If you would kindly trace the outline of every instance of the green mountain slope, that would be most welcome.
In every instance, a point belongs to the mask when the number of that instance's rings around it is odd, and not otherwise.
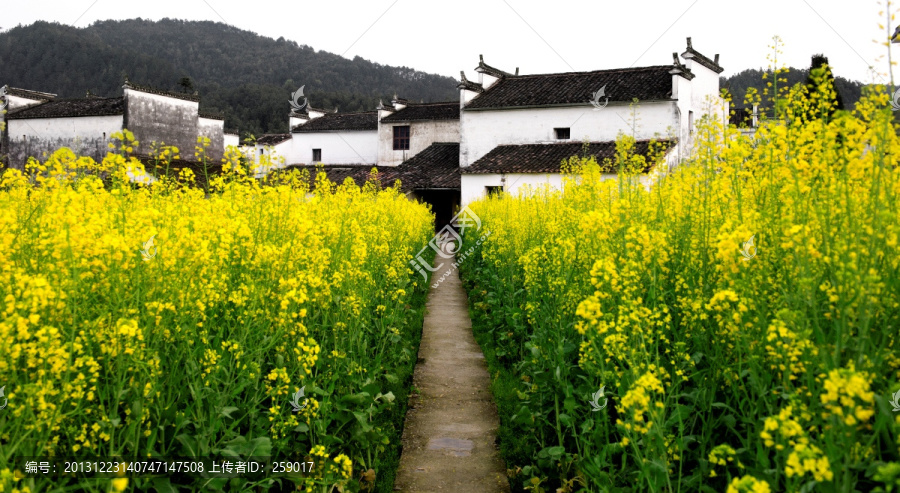
[[[444,101],[458,98],[455,79],[400,67],[386,66],[357,57],[352,60],[280,38],[276,40],[217,22],[164,19],[159,21],[133,19],[122,21],[99,21],[86,28],[76,28],[55,23],[39,22],[0,33],[0,84],[56,93],[63,97],[83,97],[87,91],[100,96],[119,96],[125,75],[133,82],[167,90],[184,90],[178,83],[184,77],[189,77],[202,98],[200,110],[225,113],[227,128],[235,128],[244,133],[287,132],[288,100],[291,92],[303,85],[313,107],[353,111],[373,109],[380,99],[388,100],[396,94],[414,101]]]

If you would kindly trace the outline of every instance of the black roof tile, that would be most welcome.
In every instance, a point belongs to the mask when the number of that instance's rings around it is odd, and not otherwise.
[[[7,119],[59,118],[66,117],[124,115],[125,104],[123,97],[109,98],[102,98],[92,97],[90,98],[68,99],[59,99],[29,106],[8,113]]]
[[[201,118],[220,120],[225,121],[225,118],[224,114],[216,112],[198,111],[198,116]]]
[[[6,94],[40,101],[47,101],[55,99],[56,94],[35,91],[12,87],[8,86],[0,87],[0,97]]]
[[[269,146],[273,146],[281,143],[292,138],[290,133],[286,133],[284,134],[265,134],[259,137],[256,142],[259,145]]]
[[[693,49],[690,36],[687,39],[687,49],[682,55],[683,58],[695,60],[699,64],[719,74],[725,70],[718,63],[718,55],[715,55],[715,60],[712,60]]]
[[[630,101],[634,98],[641,100],[666,100],[672,98],[672,65],[580,72],[528,75],[504,77],[466,104],[465,110],[488,108],[519,107],[557,105],[588,104],[595,92],[604,87],[606,96],[612,101]]]
[[[126,80],[126,81],[123,87],[137,91],[165,96],[190,101],[199,102],[201,97],[197,94],[191,94],[168,91],[156,89],[149,86],[140,85]]]
[[[320,117],[311,119],[306,123],[293,127],[292,132],[344,131],[369,130],[377,130],[378,120],[377,110],[369,112],[345,113],[328,113]]]
[[[496,147],[468,167],[460,168],[461,174],[532,173],[536,174],[549,173],[561,173],[561,162],[573,156],[579,156],[584,155],[582,142],[566,143],[535,144],[513,145],[503,145]],[[611,141],[590,143],[586,155],[594,156],[599,164],[603,166],[606,159],[616,159],[616,141]],[[635,142],[635,153],[646,155],[651,141],[645,140]],[[659,142],[667,148],[674,142],[665,140]]]
[[[460,189],[459,155],[460,143],[434,143],[396,167],[389,176],[391,181],[399,179],[404,190],[440,189]]]
[[[381,119],[382,122],[399,122],[429,120],[458,120],[460,112],[460,104],[457,100],[452,102],[422,103],[413,103]]]

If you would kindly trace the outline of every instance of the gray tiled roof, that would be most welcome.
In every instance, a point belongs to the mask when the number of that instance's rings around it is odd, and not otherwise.
[[[57,95],[55,94],[24,89],[7,86],[2,87],[4,88],[0,88],[0,96],[4,93],[9,95],[21,97],[34,100],[47,101],[54,99]]]
[[[273,146],[281,143],[292,138],[290,133],[285,133],[283,134],[266,134],[259,137],[256,142],[259,145],[269,146]]]
[[[651,100],[667,100],[672,98],[672,65],[566,73],[528,75],[504,77],[466,104],[465,110],[490,108],[541,106],[583,104],[587,105],[592,98],[592,94],[605,86],[605,94],[612,101],[623,101],[630,102],[634,97],[644,101]]]
[[[371,130],[377,130],[378,120],[377,110],[368,112],[346,113],[328,113],[320,117],[311,119],[305,123],[294,127],[291,132],[344,131]]]
[[[458,120],[460,112],[460,104],[458,100],[451,102],[425,103],[413,103],[381,119],[382,122],[399,122],[429,120]]]
[[[43,103],[33,105],[14,110],[7,115],[7,119],[60,118],[67,117],[123,115],[125,106],[123,97],[109,98],[102,98],[92,97],[90,98],[68,99],[58,99]]]
[[[434,143],[427,148],[418,153],[398,166],[388,175],[391,181],[399,179],[404,190],[442,189],[460,189],[459,147],[459,143]]]
[[[583,143],[577,142],[560,143],[511,145],[502,145],[494,148],[490,152],[467,167],[459,168],[462,174],[532,173],[536,174],[551,173],[561,173],[561,162],[573,156],[583,156]],[[616,141],[611,141],[590,143],[586,155],[594,156],[599,164],[603,165],[605,159],[616,159]],[[651,141],[644,140],[635,142],[635,154],[646,155]],[[666,147],[671,146],[673,141],[658,141]],[[610,169],[605,171],[612,172],[616,170]]]

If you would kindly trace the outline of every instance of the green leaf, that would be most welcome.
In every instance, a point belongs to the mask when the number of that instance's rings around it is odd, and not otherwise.
[[[151,480],[152,485],[155,490],[159,493],[177,493],[177,491],[172,485],[169,477],[165,476],[161,477],[156,477]]]
[[[238,410],[238,408],[236,407],[224,407],[220,412],[220,416],[226,417],[232,419],[231,413]]]
[[[680,405],[676,405],[675,409],[671,413],[668,419],[666,420],[665,427],[668,428],[688,420],[692,414],[694,409],[692,406]]]
[[[175,437],[177,441],[181,443],[184,457],[196,457],[200,455],[200,449],[198,441],[193,437],[186,434],[182,434]]]
[[[272,448],[272,444],[269,437],[257,437],[250,441],[248,445],[248,451],[247,456],[250,457],[256,456],[261,457],[266,457],[271,456]]]
[[[548,447],[543,449],[538,453],[538,457],[548,457],[552,460],[559,460],[565,452],[565,447],[561,446],[555,446],[553,447]]]
[[[205,478],[201,484],[203,491],[223,491],[224,487],[228,482],[229,478],[221,477],[223,478]]]

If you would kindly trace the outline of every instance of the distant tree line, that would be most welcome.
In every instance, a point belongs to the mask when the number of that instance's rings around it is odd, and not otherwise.
[[[305,85],[304,93],[313,107],[346,111],[373,110],[380,99],[389,100],[395,93],[412,101],[445,101],[459,99],[454,78],[420,72],[410,68],[382,65],[357,57],[352,60],[280,38],[275,40],[217,22],[164,19],[157,21],[134,19],[122,21],[99,21],[86,28],[76,28],[56,23],[39,22],[0,33],[0,65],[3,69],[0,84],[55,93],[62,97],[84,97],[87,92],[101,96],[119,96],[126,75],[132,82],[166,90],[200,93],[202,111],[224,113],[227,127],[239,130],[242,135],[287,132],[290,93]]]
[[[744,98],[749,88],[756,88],[761,98],[761,107],[772,107],[771,94],[763,94],[763,89],[767,81],[771,81],[773,76],[772,70],[756,69],[747,69],[728,77],[720,77],[720,87],[728,90],[732,96],[732,107],[745,107]],[[833,77],[835,89],[842,109],[853,109],[856,103],[861,97],[863,88],[866,84],[837,76]],[[780,74],[779,78],[787,79],[787,87],[799,83],[809,84],[810,68],[800,69],[789,67],[786,72]],[[827,63],[827,59],[822,55],[813,55],[811,67],[820,67],[823,63]],[[767,79],[763,79],[763,74],[768,74]]]

